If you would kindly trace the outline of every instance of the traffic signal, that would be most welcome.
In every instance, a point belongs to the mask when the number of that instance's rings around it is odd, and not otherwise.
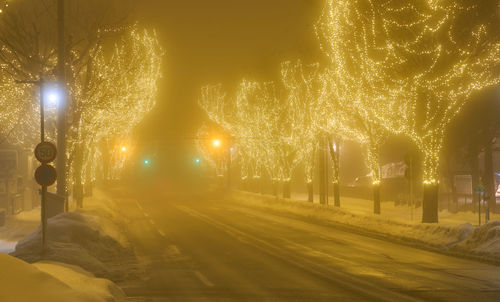
[[[195,162],[196,164],[200,164],[201,163],[201,159],[199,158],[195,158]]]
[[[144,159],[143,163],[145,164],[143,165],[150,165],[150,160],[148,159]]]

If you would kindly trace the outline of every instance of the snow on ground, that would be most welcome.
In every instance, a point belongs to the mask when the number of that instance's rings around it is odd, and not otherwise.
[[[0,282],[2,290],[0,292],[0,301],[33,302],[33,301],[42,302],[90,302],[125,301],[125,295],[118,287],[108,280],[94,278],[91,274],[77,267],[52,262],[38,263],[33,265],[11,256],[4,254],[0,254]]]
[[[371,213],[373,206],[369,201],[358,200],[351,198],[341,198],[341,207],[337,208],[330,205],[322,205],[315,203],[309,203],[302,200],[282,199],[267,195],[237,191],[232,193],[231,197],[235,201],[270,211],[312,221],[316,223],[332,226],[344,226],[354,231],[385,238],[444,252],[500,262],[500,221],[492,221],[487,224],[478,227],[468,223],[463,223],[463,219],[468,217],[467,214],[453,215],[447,212],[440,212],[440,224],[425,224],[419,223],[420,209],[416,209],[414,219],[410,221],[408,215],[404,216],[396,209],[392,209],[392,214],[389,210],[389,203],[383,202],[382,212],[386,211],[389,215],[376,215]],[[367,210],[361,210],[361,205],[365,206]],[[442,219],[444,213],[446,218]]]
[[[0,227],[0,253],[9,253],[14,251],[17,242],[21,240],[31,233],[35,231],[40,224],[40,208],[36,208],[29,211],[24,211],[16,215],[10,215],[6,216],[6,221],[5,225]]]
[[[381,202],[381,213],[380,217],[385,217],[398,220],[405,223],[410,223],[419,224],[421,220],[422,208],[412,208],[406,205],[400,205],[396,206],[394,202],[391,201]],[[439,211],[439,224],[454,225],[469,223],[476,225],[478,224],[478,213],[469,211],[453,213],[446,210]],[[365,215],[371,215],[373,212],[373,201],[359,198],[341,197],[341,207],[349,211],[354,214]],[[296,193],[292,195],[293,199],[305,201],[308,199],[307,194]],[[490,213],[490,221],[500,221],[500,213]],[[485,222],[484,210],[482,209],[481,223]],[[315,203],[319,203],[319,195],[314,196]],[[333,197],[329,195],[329,202],[333,203]]]
[[[122,290],[115,284],[109,280],[94,277],[94,275],[77,266],[57,262],[43,261],[32,264],[37,268],[69,286],[73,290],[83,294],[90,301],[122,301],[126,299],[126,296]]]
[[[79,266],[97,276],[119,281],[126,277],[126,268],[122,266],[130,259],[135,259],[134,254],[125,236],[121,230],[123,221],[116,210],[116,205],[102,193],[96,190],[94,197],[85,199],[84,208],[74,211],[60,214],[48,220],[47,237],[47,250],[42,256],[41,249],[41,232],[40,227],[18,243],[12,255],[31,263],[44,260],[55,261]]]

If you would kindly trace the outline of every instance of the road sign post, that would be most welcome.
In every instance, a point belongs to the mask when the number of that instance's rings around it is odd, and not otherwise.
[[[56,159],[57,151],[55,145],[49,142],[43,142],[39,144],[38,144],[35,149],[35,156],[38,161],[45,164],[49,163],[55,160]]]
[[[478,194],[479,198],[478,199],[478,224],[480,227],[481,223],[481,202],[483,202],[484,192],[485,194],[485,188],[480,183],[475,189],[475,193]]]
[[[35,156],[42,164],[35,172],[35,179],[41,186],[41,207],[42,245],[42,252],[44,252],[46,248],[47,213],[46,197],[47,193],[47,187],[55,183],[57,175],[55,168],[49,165],[50,162],[54,161],[57,155],[57,151],[55,145],[49,142],[45,142],[44,111],[44,94],[42,90],[43,85],[43,81],[40,79],[40,119],[41,139],[41,143],[36,146],[35,151]]]
[[[41,194],[41,200],[42,240],[42,251],[45,251],[46,243],[46,226],[47,222],[46,209],[46,198],[47,186],[52,185],[56,180],[52,178],[57,176],[55,169],[47,164],[55,160],[57,155],[56,148],[52,143],[45,142],[45,127],[44,122],[45,118],[44,105],[44,93],[43,89],[46,82],[41,73],[38,81],[15,81],[20,84],[33,84],[38,86],[40,91],[40,139],[41,143],[35,148],[35,156],[43,165],[37,169],[35,173],[35,178],[42,187]],[[59,132],[58,139],[61,135]]]

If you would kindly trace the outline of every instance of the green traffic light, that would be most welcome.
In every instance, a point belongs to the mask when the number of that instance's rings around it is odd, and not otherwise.
[[[144,159],[144,164],[147,165],[151,164],[150,163],[150,162],[147,158],[145,161]]]
[[[202,161],[201,160],[200,158],[196,158],[195,161],[196,164],[198,164]]]

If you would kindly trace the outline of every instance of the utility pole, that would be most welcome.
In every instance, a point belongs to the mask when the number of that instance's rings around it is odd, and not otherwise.
[[[68,95],[66,89],[65,66],[65,40],[64,25],[65,27],[64,18],[64,0],[58,0],[57,11],[57,22],[58,44],[57,76],[61,91],[61,100],[58,107],[57,128],[57,148],[59,156],[57,156],[56,162],[56,166],[59,172],[57,178],[57,194],[64,197],[66,212],[68,209],[67,184],[66,179],[66,115]]]
[[[42,242],[42,252],[45,252],[46,248],[46,241],[47,219],[47,209],[46,200],[47,190],[47,186],[42,185],[41,196],[41,210],[42,232],[41,236]],[[43,81],[41,75],[39,80],[40,94],[40,123],[41,143],[45,142],[45,131],[44,122],[45,118],[44,113],[44,102]]]

